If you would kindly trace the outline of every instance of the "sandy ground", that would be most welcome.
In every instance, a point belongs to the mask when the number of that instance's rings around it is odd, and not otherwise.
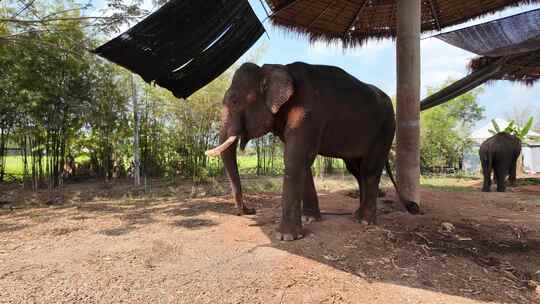
[[[323,221],[305,224],[306,238],[295,242],[281,242],[274,239],[280,213],[280,195],[273,193],[246,194],[247,201],[257,208],[258,214],[247,217],[237,217],[230,196],[185,197],[176,188],[168,186],[153,189],[151,195],[138,195],[124,187],[103,187],[95,183],[67,185],[65,193],[43,205],[10,210],[5,206],[0,212],[0,303],[540,303],[534,280],[540,281],[540,186],[520,186],[507,193],[480,193],[475,183],[473,191],[449,192],[432,189],[423,189],[422,215],[414,216],[399,212],[387,200],[395,199],[390,189],[379,204],[380,213],[378,226],[364,226],[353,221],[351,216],[324,216]],[[359,204],[350,190],[319,192],[322,210],[326,212],[352,212]],[[4,197],[25,194],[19,187],[1,186]]]

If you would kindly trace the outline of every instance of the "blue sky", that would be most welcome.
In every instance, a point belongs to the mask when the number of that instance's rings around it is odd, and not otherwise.
[[[241,60],[252,57],[250,53],[264,45],[265,51],[260,59],[260,63],[276,63],[285,64],[297,61],[303,61],[308,63],[334,65],[344,69],[361,80],[378,86],[391,96],[395,95],[396,87],[396,76],[395,43],[389,39],[380,42],[370,41],[361,48],[344,50],[338,45],[328,45],[324,43],[311,44],[306,39],[287,32],[277,27],[272,26],[268,20],[264,24],[268,34],[263,36]],[[466,63],[476,55],[447,44],[434,38],[426,38],[431,34],[425,34],[421,43],[422,98],[426,93],[426,87],[440,85],[449,77],[457,79],[466,75]],[[540,85],[529,87],[506,81],[498,81],[485,86],[485,91],[479,98],[479,103],[486,108],[485,119],[478,124],[485,124],[489,119],[497,117],[504,118],[515,108],[529,108],[530,113],[540,119]],[[540,7],[538,4],[508,9],[498,13],[481,18],[476,19],[461,25],[444,29],[446,31],[500,18]],[[264,20],[266,15],[259,0],[249,0],[260,20]],[[103,7],[102,0],[96,0],[93,7],[97,9]],[[145,0],[145,6],[150,7],[150,1]]]

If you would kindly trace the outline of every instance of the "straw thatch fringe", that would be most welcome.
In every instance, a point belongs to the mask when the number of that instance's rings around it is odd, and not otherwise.
[[[276,19],[271,19],[273,25],[279,26],[285,33],[301,38],[308,38],[309,43],[322,42],[326,43],[328,45],[337,44],[341,44],[344,49],[358,47],[362,46],[369,41],[373,41],[378,42],[387,39],[395,40],[395,32],[381,32],[376,35],[369,33],[355,33],[355,35],[347,34],[328,33],[312,29],[308,30],[301,26],[287,23],[281,23],[281,21]]]
[[[505,63],[499,73],[492,77],[492,81],[499,80],[505,80],[520,83],[526,86],[531,86],[540,80],[540,50],[535,52],[531,52],[521,55],[510,57]],[[472,59],[468,65],[469,72],[474,72],[479,70],[502,57],[491,57],[483,56]]]
[[[366,1],[356,0],[266,0],[272,12],[270,18],[273,24],[284,29],[287,33],[295,33],[300,36],[308,38],[310,42],[321,41],[330,44],[340,42],[344,48],[361,46],[369,40],[393,39],[396,35],[395,0]],[[518,6],[527,4],[540,3],[540,0],[452,0],[444,1],[432,0],[430,1],[422,1],[422,32],[436,31],[442,28],[455,25],[487,15],[495,13],[505,8]],[[356,12],[361,11],[357,18]]]
[[[378,42],[387,39],[395,40],[395,34],[387,33],[381,33],[376,36],[371,35],[367,33],[363,34],[356,34],[356,36],[327,33],[315,30],[306,31],[303,27],[297,25],[282,23],[278,20],[272,19],[272,24],[277,26],[287,34],[295,37],[308,39],[309,43],[322,42],[328,45],[341,44],[344,49],[360,47],[369,41],[373,41]]]

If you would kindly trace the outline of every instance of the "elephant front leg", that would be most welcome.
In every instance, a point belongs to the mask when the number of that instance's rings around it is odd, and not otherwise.
[[[311,168],[308,168],[306,171],[303,196],[302,220],[305,222],[319,221],[321,220],[321,216],[318,199],[316,191],[312,174]]]
[[[277,237],[279,240],[288,241],[299,239],[303,237],[301,217],[301,201],[303,192],[303,188],[305,176],[305,168],[300,168],[296,165],[286,164],[283,184],[282,207],[282,216]]]
[[[302,212],[302,207],[301,203],[304,195],[304,190],[306,183],[306,176],[317,153],[307,149],[309,145],[308,136],[289,136],[285,144],[284,152],[285,169],[283,181],[282,210],[282,217],[279,229],[278,239],[288,241],[299,239],[303,237],[302,224],[301,218]]]

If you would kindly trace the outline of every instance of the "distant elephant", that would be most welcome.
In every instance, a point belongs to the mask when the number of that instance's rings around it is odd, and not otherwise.
[[[283,181],[282,216],[278,238],[282,240],[294,240],[302,237],[302,215],[310,219],[321,220],[321,215],[311,170],[311,166],[317,155],[342,158],[347,168],[356,178],[360,187],[360,205],[355,214],[358,221],[370,224],[376,223],[376,203],[380,178],[388,158],[388,153],[394,137],[395,127],[394,112],[390,98],[377,87],[361,82],[340,68],[296,62],[288,65],[265,64],[261,67],[252,63],[243,63],[234,74],[231,85],[224,95],[220,139],[221,145],[206,152],[213,157],[221,154],[240,214],[252,214],[256,212],[244,205],[236,158],[236,149],[239,138],[242,150],[249,140],[273,131],[284,143],[284,155],[285,169]],[[419,208],[416,203],[402,200],[409,213],[419,213]]]
[[[521,143],[520,139],[513,135],[504,132],[500,132],[484,141],[481,145],[479,150],[479,154],[482,166],[483,176],[484,179],[482,191],[487,192],[491,191],[491,173],[493,170],[495,179],[497,183],[497,192],[505,192],[505,181],[507,176],[509,175],[509,181],[511,185],[515,185],[516,181],[516,166],[518,158],[521,152]]]

